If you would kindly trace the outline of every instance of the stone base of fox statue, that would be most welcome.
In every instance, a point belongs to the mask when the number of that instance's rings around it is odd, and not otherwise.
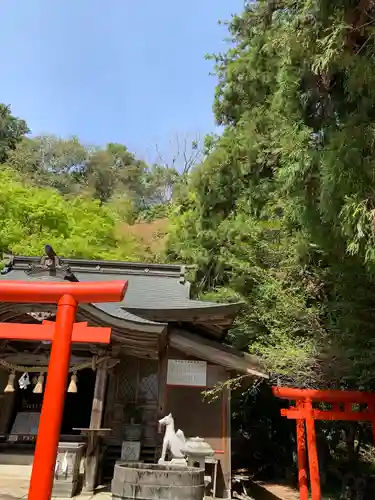
[[[187,462],[185,458],[174,458],[169,461],[162,460],[161,457],[158,461],[158,464],[161,465],[181,466],[187,466]]]

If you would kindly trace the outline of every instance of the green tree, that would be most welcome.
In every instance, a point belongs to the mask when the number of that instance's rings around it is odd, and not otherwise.
[[[142,192],[144,206],[147,207],[157,204],[161,205],[163,204],[167,204],[171,201],[173,194],[173,190],[179,179],[179,174],[176,168],[154,164],[145,171],[143,179],[143,194]]]
[[[94,196],[104,202],[108,201],[113,196],[125,193],[137,203],[142,195],[142,181],[146,166],[142,161],[136,159],[133,154],[129,152],[125,146],[119,144],[109,143],[105,150],[96,150],[87,163],[84,175],[88,186],[92,189]]]
[[[135,211],[144,210],[155,204],[168,204],[171,198],[173,187],[179,180],[178,172],[172,167],[155,165],[149,167],[142,161],[138,160],[126,147],[120,144],[110,143],[104,148],[91,147],[81,144],[77,138],[63,139],[53,136],[40,136],[32,138],[24,138],[19,142],[14,150],[9,152],[7,163],[34,184],[40,186],[49,186],[54,188],[64,195],[75,194],[79,193],[99,200],[103,203],[109,202],[112,198],[118,199],[129,199]]]
[[[198,293],[221,300],[243,300],[243,311],[231,333],[232,343],[264,358],[274,380],[294,386],[374,390],[375,371],[374,276],[375,253],[374,140],[375,120],[374,51],[375,5],[369,1],[290,0],[246,2],[244,13],[234,17],[229,25],[233,43],[226,53],[214,57],[218,79],[214,108],[217,122],[224,127],[223,135],[215,141],[208,140],[209,156],[191,175],[187,192],[182,192],[173,217],[168,253],[171,258],[196,264],[195,282]],[[323,425],[318,432],[329,438],[329,455],[339,462],[336,472],[355,470],[369,440],[366,427],[354,424],[343,429],[341,425]]]
[[[102,206],[98,200],[91,200],[77,196],[70,199],[66,199],[54,189],[34,187],[27,184],[13,171],[4,167],[0,173],[0,252],[12,252],[16,254],[33,255],[40,255],[44,244],[49,242],[62,257],[90,258],[124,260],[138,260],[140,256],[137,242],[130,237],[124,238],[118,234],[116,217],[110,209]]]
[[[85,172],[87,163],[91,153],[90,149],[83,146],[76,137],[69,139],[63,139],[53,136],[40,136],[32,138],[24,138],[10,154],[7,163],[10,166],[22,174],[37,185],[42,186],[49,186],[55,188],[64,194],[76,193],[81,190],[84,183],[83,176]]]
[[[291,0],[246,2],[244,13],[234,17],[228,26],[234,42],[226,53],[214,57],[219,82],[216,91],[214,106],[217,122],[224,127],[224,135],[210,146],[208,158],[194,171],[189,182],[189,191],[180,198],[173,218],[169,249],[170,258],[196,263],[196,289],[224,300],[244,300],[244,310],[231,334],[234,343],[263,357],[274,378],[292,385],[351,388],[373,390],[375,377],[374,274],[375,255],[374,140],[375,115],[374,50],[375,5],[368,1]],[[346,456],[361,455],[354,444],[362,431],[359,425],[346,441]],[[335,430],[324,429],[334,438]]]
[[[214,57],[219,81],[214,106],[217,122],[225,127],[222,137],[212,145],[207,160],[193,172],[190,181],[190,192],[181,197],[173,222],[169,248],[171,257],[188,260],[197,264],[197,286],[202,292],[216,290],[242,298],[246,304],[245,312],[233,334],[252,350],[262,355],[275,375],[295,384],[373,388],[374,372],[372,339],[374,335],[372,304],[375,298],[373,216],[374,99],[372,62],[374,47],[372,33],[374,22],[373,7],[368,2],[290,1],[248,3],[242,16],[234,16],[229,26],[234,45],[224,54]]]
[[[4,104],[0,104],[0,164],[6,161],[10,151],[14,150],[17,145],[29,130],[25,121],[15,117],[11,113],[11,107]]]

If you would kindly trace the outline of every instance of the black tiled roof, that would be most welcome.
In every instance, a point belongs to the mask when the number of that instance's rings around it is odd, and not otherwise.
[[[220,304],[190,299],[190,284],[185,280],[184,267],[179,265],[138,263],[92,260],[70,259],[61,259],[61,264],[69,267],[72,274],[77,281],[109,281],[114,280],[129,281],[128,290],[124,300],[120,303],[93,304],[97,310],[111,318],[124,321],[127,329],[131,328],[131,324],[137,325],[137,329],[141,328],[155,330],[159,326],[162,331],[168,323],[192,324],[214,338],[222,338],[231,325],[241,305],[237,304]],[[36,257],[12,256],[9,265],[0,276],[0,280],[20,280],[24,281],[65,279],[37,269],[41,258]],[[35,270],[30,273],[31,268]]]

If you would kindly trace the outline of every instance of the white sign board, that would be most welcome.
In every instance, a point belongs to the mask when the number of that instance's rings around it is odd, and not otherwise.
[[[167,381],[167,385],[202,387],[206,387],[207,377],[207,363],[204,361],[178,360],[169,359],[168,362]]]

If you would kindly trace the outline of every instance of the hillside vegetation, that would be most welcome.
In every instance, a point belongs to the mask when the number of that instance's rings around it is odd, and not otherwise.
[[[208,156],[192,173],[183,194],[176,199],[167,251],[170,258],[196,265],[195,282],[197,291],[216,300],[243,300],[244,309],[231,333],[231,340],[237,346],[261,357],[271,372],[271,383],[308,387],[375,390],[375,102],[375,3],[368,0],[277,0],[246,1],[244,11],[229,22],[232,43],[226,53],[213,55],[218,82],[214,103],[215,120],[224,128],[222,137],[207,141]],[[326,423],[318,427],[322,482],[327,478],[341,490],[341,498],[373,498],[375,492],[365,488],[374,472],[374,453],[368,450],[373,437],[367,424]],[[276,464],[290,464],[291,429],[287,438],[275,414],[271,417],[272,400],[248,392],[236,409],[235,426],[251,440],[243,448],[253,449],[256,441],[264,459],[260,468],[268,467],[275,475]]]
[[[52,136],[30,137],[28,127],[24,120],[14,117],[9,106],[0,105],[0,159],[2,166],[0,173],[0,251],[39,256],[46,242],[50,242],[61,256],[83,258],[101,258],[131,260],[158,260],[164,248],[168,222],[168,215],[175,186],[182,181],[183,173],[179,173],[174,160],[170,166],[164,163],[149,165],[139,160],[121,144],[108,144],[104,149],[81,144],[77,138],[64,139]],[[186,143],[184,153],[195,155],[195,145]]]

